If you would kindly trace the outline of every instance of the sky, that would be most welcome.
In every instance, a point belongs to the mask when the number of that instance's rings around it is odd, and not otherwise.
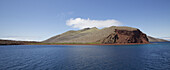
[[[22,40],[37,41],[42,41],[47,39],[51,37],[65,32],[69,30],[77,30],[82,29],[88,27],[97,27],[101,29],[102,28],[112,26],[126,26],[138,28],[143,32],[150,36],[156,37],[157,38],[170,39],[170,0],[0,0],[0,39]]]

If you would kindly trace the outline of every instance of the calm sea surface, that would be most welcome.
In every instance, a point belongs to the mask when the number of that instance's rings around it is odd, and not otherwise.
[[[91,45],[73,45],[69,46],[63,45],[20,45],[0,46],[0,70],[170,70],[170,43],[152,43],[154,44],[136,45],[116,45],[118,46],[108,45],[101,46],[95,45],[97,46]]]

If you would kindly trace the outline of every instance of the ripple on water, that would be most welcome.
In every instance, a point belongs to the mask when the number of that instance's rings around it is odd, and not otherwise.
[[[170,46],[166,44],[148,44],[146,45],[134,45],[114,46],[79,46],[64,46],[60,45],[56,46],[52,46],[46,45],[47,46],[42,45],[30,46],[25,45],[18,46],[20,45],[8,46],[0,46],[0,70],[170,70]]]

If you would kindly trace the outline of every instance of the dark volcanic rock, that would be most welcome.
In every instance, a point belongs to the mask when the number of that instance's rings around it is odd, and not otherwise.
[[[121,30],[115,29],[115,32],[110,34],[109,36],[101,40],[99,40],[99,42],[107,44],[118,43],[149,43],[148,39],[146,35],[147,34],[142,33],[139,29],[131,31],[125,30]]]

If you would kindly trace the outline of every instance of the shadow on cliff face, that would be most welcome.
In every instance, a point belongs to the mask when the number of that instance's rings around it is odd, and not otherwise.
[[[115,29],[115,33],[110,34],[109,36],[99,41],[99,42],[107,44],[118,43],[149,43],[148,39],[146,35],[147,34],[142,33],[139,29],[131,31],[125,30],[121,30]]]

